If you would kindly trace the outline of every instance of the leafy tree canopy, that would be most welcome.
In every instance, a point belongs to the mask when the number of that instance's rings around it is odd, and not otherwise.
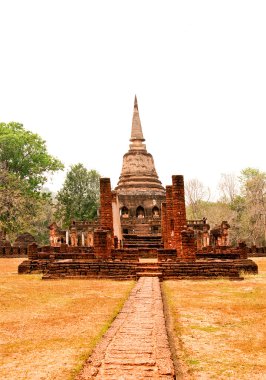
[[[240,181],[242,186],[241,189],[244,196],[252,198],[262,202],[263,204],[263,198],[265,198],[266,192],[266,173],[253,168],[247,168],[241,171]]]
[[[24,129],[23,124],[13,122],[11,123],[0,123],[0,228],[11,242],[17,235],[26,231],[31,233],[36,237],[39,242],[45,242],[45,238],[47,234],[47,227],[52,217],[53,210],[52,201],[49,193],[42,191],[42,186],[46,181],[48,173],[52,173],[63,168],[63,164],[59,160],[48,154],[44,140],[38,135]]]
[[[24,129],[23,124],[12,122],[10,123],[0,123],[0,162],[4,168],[10,172],[15,174],[20,178],[27,181],[30,190],[39,190],[47,179],[47,174],[63,169],[63,165],[59,160],[48,154],[45,142],[40,136]]]
[[[240,178],[242,195],[244,199],[244,210],[241,216],[241,228],[244,239],[253,244],[261,245],[266,243],[266,226],[265,222],[266,218],[266,173],[253,168],[247,168],[243,170],[242,169]]]
[[[231,244],[237,245],[239,241],[244,241],[249,245],[256,244],[254,245],[261,246],[266,244],[266,173],[254,168],[246,168],[241,171],[239,178],[232,174],[222,174],[219,186],[221,197],[217,202],[209,202],[204,200],[204,193],[200,190],[204,189],[197,180],[188,181],[186,186],[187,204],[187,215],[188,219],[207,217],[208,221],[212,229],[215,225],[219,225],[223,220],[227,220],[231,226],[230,233],[230,238]]]
[[[47,227],[52,218],[52,205],[51,198],[47,192],[44,196],[39,196],[37,193],[29,192],[27,183],[16,175],[7,171],[6,169],[1,169],[0,174],[0,229],[9,240],[13,241],[16,237],[18,235],[26,231],[32,233],[40,243],[46,243],[48,235],[47,232]]]
[[[56,215],[63,226],[68,226],[73,219],[78,220],[91,220],[95,218],[97,214],[97,210],[99,206],[99,184],[100,176],[98,172],[94,170],[87,170],[81,163],[71,166],[68,172],[62,188],[58,193],[56,198],[57,200],[57,210]]]

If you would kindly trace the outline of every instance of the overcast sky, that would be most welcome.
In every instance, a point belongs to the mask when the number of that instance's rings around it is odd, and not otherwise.
[[[0,121],[5,122],[15,121],[23,123],[25,128],[39,134],[46,140],[48,151],[60,159],[67,166],[80,162],[90,169],[97,169],[102,176],[111,177],[112,187],[116,186],[122,167],[122,155],[128,151],[133,108],[134,95],[137,94],[141,121],[148,151],[153,155],[157,171],[163,185],[171,184],[171,174],[183,174],[186,179],[197,178],[214,192],[222,173],[238,173],[246,167],[253,167],[265,171],[266,115],[266,1],[242,0],[205,1],[129,0],[116,1],[64,0],[0,0]],[[55,190],[60,188],[65,175],[56,174],[50,188]]]

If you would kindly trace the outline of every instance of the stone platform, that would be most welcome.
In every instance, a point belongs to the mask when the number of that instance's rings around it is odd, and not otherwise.
[[[95,379],[99,380],[106,379],[110,380],[163,379],[174,379],[174,369],[166,330],[159,279],[155,277],[142,277],[139,280],[122,310],[89,359],[80,375],[78,375],[77,380]]]
[[[206,279],[224,277],[231,279],[239,279],[242,273],[258,274],[258,268],[255,262],[250,259],[226,259],[222,260],[209,259],[186,262],[178,259],[172,260],[162,260],[149,258],[145,259],[134,257],[127,260],[125,256],[110,260],[99,260],[87,255],[74,255],[72,259],[70,254],[63,258],[62,254],[56,254],[45,257],[41,254],[37,254],[33,259],[24,261],[20,264],[18,269],[19,273],[43,273],[43,279],[72,278],[106,278],[120,280],[135,280],[141,277],[154,276],[158,277],[162,280],[171,279]]]

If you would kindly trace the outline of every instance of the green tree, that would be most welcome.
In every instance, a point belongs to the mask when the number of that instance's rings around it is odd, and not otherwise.
[[[234,245],[238,245],[239,242],[245,240],[246,242],[246,237],[244,233],[243,225],[245,219],[246,201],[245,197],[244,197],[240,195],[236,195],[228,204],[229,207],[231,211],[230,226],[231,224],[230,235],[230,239],[233,244]]]
[[[27,231],[31,233],[35,237],[37,242],[42,245],[49,244],[49,236],[48,227],[55,219],[54,215],[55,211],[54,199],[49,189],[43,189],[42,192],[41,197],[38,197],[34,203],[34,210],[35,210],[34,214],[27,229]]]
[[[13,173],[8,172],[7,170],[2,168],[0,172],[0,230],[6,235],[8,240],[13,241],[17,235],[27,231],[33,234],[39,243],[46,243],[48,235],[47,227],[52,218],[51,213],[52,204],[50,194],[40,194],[28,191],[28,187],[26,182]]]
[[[0,123],[0,228],[12,242],[17,235],[26,231],[34,234],[34,235],[39,242],[44,242],[48,224],[49,223],[48,210],[52,211],[52,206],[50,194],[42,191],[42,187],[46,180],[48,174],[64,168],[63,165],[59,160],[48,154],[45,142],[40,136],[24,129],[23,124],[11,122],[13,123]]]
[[[63,165],[59,160],[48,154],[45,142],[40,136],[24,129],[23,124],[12,122],[10,123],[0,123],[0,163],[11,173],[16,174],[19,178],[27,181],[28,185],[28,189],[33,191],[40,190],[42,185],[47,181],[47,174],[63,169]]]
[[[241,171],[240,181],[241,185],[241,195],[244,200],[242,207],[240,220],[241,220],[242,237],[248,242],[257,245],[261,245],[266,243],[265,219],[266,211],[266,173],[253,168],[247,168]]]
[[[187,214],[188,219],[200,218],[206,217],[212,228],[225,220],[230,224],[230,244],[237,245],[242,239],[249,245],[253,244],[259,246],[266,244],[266,173],[253,168],[247,168],[241,171],[241,175],[237,178],[234,174],[222,174],[219,186],[221,198],[215,202],[209,202],[204,200],[203,185],[196,180],[188,181],[186,186]]]
[[[232,243],[235,244],[241,240],[246,241],[248,245],[254,244],[259,245],[265,244],[265,228],[266,198],[265,194],[266,186],[266,174],[254,168],[247,168],[242,171],[237,183],[235,176],[223,174],[220,184],[220,188],[222,191],[222,201],[228,205],[231,211],[231,213],[228,220],[231,226],[230,234]]]
[[[22,224],[22,217],[28,204],[28,198],[24,197],[25,188],[25,184],[17,176],[12,173],[9,173],[6,169],[2,168],[0,171],[0,229],[6,234],[11,233],[11,234],[20,229],[20,227]]]
[[[98,172],[94,170],[89,171],[80,163],[70,167],[70,169],[67,174],[65,181],[62,188],[58,193],[56,198],[57,202],[56,209],[57,207],[56,215],[62,226],[68,226],[73,219],[80,220],[92,220],[96,217],[99,204],[99,182],[100,176]]]

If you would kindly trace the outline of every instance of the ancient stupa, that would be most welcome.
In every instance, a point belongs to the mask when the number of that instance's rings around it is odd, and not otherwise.
[[[81,277],[94,278],[137,279],[141,277],[158,277],[162,280],[167,279],[209,278],[226,277],[233,279],[240,279],[240,272],[257,273],[258,269],[256,264],[252,261],[247,259],[247,250],[244,243],[237,248],[219,245],[226,243],[228,223],[223,222],[221,228],[217,230],[215,245],[209,245],[209,237],[206,220],[186,222],[184,179],[183,175],[172,175],[172,184],[167,186],[165,191],[158,177],[152,155],[146,151],[140,120],[137,99],[135,99],[129,151],[124,155],[122,171],[115,191],[112,191],[110,178],[100,178],[100,208],[99,219],[94,226],[87,221],[73,222],[70,230],[71,246],[68,240],[62,241],[62,232],[54,228],[57,235],[50,235],[53,239],[54,245],[42,247],[33,244],[28,247],[28,259],[19,265],[19,273],[29,273],[36,271],[45,272],[44,279]],[[11,248],[3,247],[2,251],[6,252],[6,248],[11,252]]]
[[[139,113],[137,98],[135,95],[132,123],[130,143],[128,152],[123,157],[123,164],[121,174],[117,185],[115,189],[118,196],[119,206],[121,214],[121,224],[123,239],[128,235],[148,236],[155,235],[159,236],[161,233],[161,204],[165,199],[165,190],[161,182],[158,177],[152,155],[148,153],[145,145]]]

